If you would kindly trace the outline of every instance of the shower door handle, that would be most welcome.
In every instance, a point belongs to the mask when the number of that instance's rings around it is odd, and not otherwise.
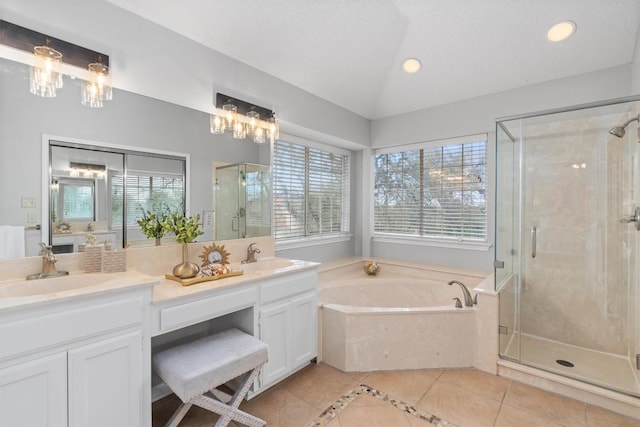
[[[636,207],[636,208],[633,215],[629,217],[621,219],[620,222],[623,223],[628,223],[635,222],[635,227],[637,231],[640,231],[640,207]]]
[[[535,258],[537,253],[537,229],[534,225],[531,229],[531,233],[532,245],[531,254],[532,258]]]

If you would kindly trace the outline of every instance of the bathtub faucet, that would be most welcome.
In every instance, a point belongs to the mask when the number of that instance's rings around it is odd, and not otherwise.
[[[460,286],[464,295],[464,305],[467,307],[473,307],[474,303],[474,301],[467,287],[461,282],[456,280],[451,280],[453,281],[448,282],[448,285],[457,284]]]

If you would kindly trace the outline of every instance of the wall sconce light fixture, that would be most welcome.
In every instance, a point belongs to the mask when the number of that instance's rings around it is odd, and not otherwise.
[[[88,69],[88,80],[82,84],[82,104],[92,107],[103,107],[103,101],[112,100],[111,79],[109,72],[109,56],[29,29],[0,19],[0,44],[33,54],[33,62],[30,72],[30,92],[43,97],[55,97],[57,89],[63,88],[63,65],[67,65],[80,68],[85,74]]]
[[[255,105],[217,92],[216,97],[216,103],[217,113],[212,115],[210,121],[210,129],[212,134],[223,134],[227,131],[232,132],[233,138],[240,139],[251,138],[255,143],[260,144],[264,143],[268,140],[273,143],[279,138],[279,124],[275,117],[275,112],[266,108]]]

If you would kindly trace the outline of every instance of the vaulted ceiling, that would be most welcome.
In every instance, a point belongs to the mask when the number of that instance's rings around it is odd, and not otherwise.
[[[375,119],[445,104],[465,99],[632,62],[640,19],[640,0],[270,0],[107,0],[112,3],[209,47],[365,117]],[[571,20],[577,24],[577,32],[568,40],[553,43],[546,39],[547,29],[561,20]],[[402,71],[402,61],[411,56],[422,61],[423,69],[414,75]]]

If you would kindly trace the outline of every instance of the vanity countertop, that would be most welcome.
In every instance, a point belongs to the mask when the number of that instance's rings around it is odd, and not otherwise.
[[[281,276],[316,268],[320,263],[279,258],[262,258],[258,262],[247,264],[231,264],[232,271],[243,270],[243,275],[204,282],[184,287],[178,282],[166,279],[162,276],[154,276],[131,270],[115,273],[72,273],[67,276],[35,280],[15,279],[0,282],[0,313],[95,295],[110,293],[140,286],[153,286],[152,302],[158,304],[208,291],[226,289],[273,277]]]
[[[233,271],[243,270],[243,274],[239,276],[234,276],[195,284],[187,286],[183,286],[178,282],[160,277],[155,278],[160,282],[154,286],[152,300],[154,304],[161,304],[176,299],[191,296],[203,292],[227,289],[261,280],[313,269],[320,265],[319,263],[299,260],[293,260],[281,258],[263,258],[254,263],[246,264],[233,263],[229,265]]]
[[[5,281],[0,281],[0,313],[39,306],[56,302],[60,302],[89,296],[105,294],[121,291],[130,288],[144,286],[152,286],[158,283],[158,278],[131,269],[124,272],[110,273],[71,273],[70,275],[52,278],[33,280],[18,279]]]

